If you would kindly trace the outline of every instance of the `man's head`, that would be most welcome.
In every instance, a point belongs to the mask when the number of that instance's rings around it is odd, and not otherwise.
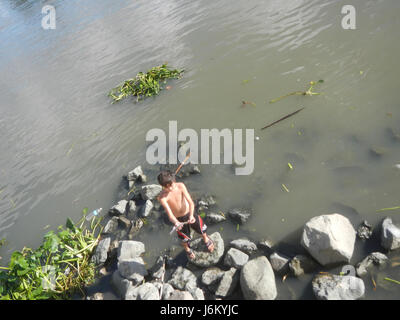
[[[169,171],[163,171],[158,175],[158,179],[157,177],[159,183],[162,187],[167,188],[171,187],[172,185],[175,181],[175,175],[168,170]]]

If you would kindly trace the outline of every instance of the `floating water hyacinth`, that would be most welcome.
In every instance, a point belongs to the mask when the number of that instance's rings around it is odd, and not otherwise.
[[[181,78],[184,70],[174,69],[169,68],[166,63],[162,65],[152,68],[145,73],[141,72],[138,73],[135,78],[129,79],[122,84],[114,88],[109,92],[108,96],[113,99],[113,103],[121,100],[127,97],[131,96],[135,96],[137,102],[147,97],[158,95],[160,91],[165,88],[159,83],[165,84],[167,80],[172,78],[177,79]]]
[[[313,89],[316,84],[325,82],[323,81],[325,80],[320,80],[316,81],[310,81],[310,86],[308,90],[306,91],[296,91],[285,95],[269,101],[269,103],[274,103],[280,100],[289,96],[296,95],[306,95],[308,96],[319,95],[322,93],[313,92]]]

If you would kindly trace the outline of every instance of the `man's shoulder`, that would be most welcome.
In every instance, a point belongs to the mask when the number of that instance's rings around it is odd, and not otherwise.
[[[160,202],[162,199],[166,199],[168,195],[168,192],[166,190],[162,190],[158,196],[157,197],[157,198]]]

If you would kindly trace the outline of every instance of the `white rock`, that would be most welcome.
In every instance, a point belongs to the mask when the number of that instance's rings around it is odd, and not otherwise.
[[[400,248],[400,228],[396,226],[393,222],[391,218],[388,217],[383,220],[382,224],[381,239],[381,244],[385,249],[390,250],[394,250]]]
[[[240,283],[243,295],[246,300],[273,300],[277,297],[277,292],[274,272],[268,260],[265,256],[261,256],[247,262],[243,267],[241,271],[240,278]]]
[[[313,218],[305,224],[301,241],[302,246],[323,266],[342,262],[349,262],[353,254],[356,236],[356,232],[348,219],[340,214],[335,213],[328,215],[323,215]]]

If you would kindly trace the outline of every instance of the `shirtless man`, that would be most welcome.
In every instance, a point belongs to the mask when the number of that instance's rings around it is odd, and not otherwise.
[[[211,239],[207,236],[206,231],[207,227],[203,222],[202,218],[196,214],[194,214],[194,204],[191,197],[183,183],[177,183],[175,180],[175,176],[169,171],[162,171],[158,176],[158,181],[163,188],[157,199],[163,206],[167,214],[169,219],[174,225],[177,231],[178,237],[182,240],[182,244],[186,252],[189,259],[195,259],[195,254],[190,248],[190,227],[194,229],[197,233],[201,234],[204,241],[210,253],[214,250],[214,245]]]

